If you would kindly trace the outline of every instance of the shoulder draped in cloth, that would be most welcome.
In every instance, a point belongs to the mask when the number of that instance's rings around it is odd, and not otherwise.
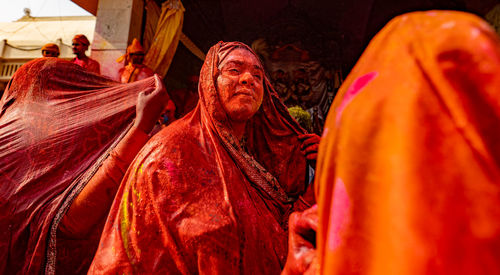
[[[218,72],[218,64],[229,52],[238,47],[252,51],[245,45],[237,42],[227,43],[220,42],[210,49],[201,71],[199,90],[200,101],[193,111],[164,129],[148,142],[130,167],[119,190],[106,224],[100,244],[89,273],[93,274],[110,273],[160,273],[279,274],[286,258],[287,246],[287,223],[289,213],[295,209],[303,209],[304,205],[299,196],[305,192],[306,160],[300,149],[300,143],[297,136],[305,131],[291,117],[266,78],[264,82],[264,98],[260,110],[247,122],[245,146],[241,146],[229,129],[229,119],[221,104],[215,82]]]
[[[430,11],[413,13],[396,17],[374,38],[344,83],[329,113],[319,151],[316,182],[320,223],[317,238],[320,274],[500,274],[500,41],[490,26],[476,16],[460,12],[442,11]]]
[[[45,58],[32,61],[20,68],[13,77],[0,102],[0,259],[0,274],[37,274],[46,271],[53,274],[56,258],[56,233],[58,224],[73,199],[81,190],[111,150],[129,128],[135,115],[135,106],[138,93],[149,87],[154,87],[154,78],[126,85],[119,84],[104,77],[90,73],[81,67],[60,59]],[[83,242],[82,247],[73,247],[73,257],[80,257],[81,266],[88,266],[98,243]],[[74,272],[86,272],[75,265]]]

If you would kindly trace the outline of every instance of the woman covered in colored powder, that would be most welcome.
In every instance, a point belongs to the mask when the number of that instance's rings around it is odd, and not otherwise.
[[[316,180],[318,207],[290,217],[291,239],[287,274],[315,273],[318,269],[320,274],[500,274],[500,268],[500,41],[490,26],[476,16],[460,12],[442,11],[409,13],[395,18],[374,38],[343,85],[328,116],[319,152]],[[317,228],[317,252],[312,242],[305,241]]]
[[[289,213],[306,208],[310,204],[301,197],[306,191],[306,159],[314,157],[319,137],[306,133],[289,114],[270,85],[259,60],[249,47],[239,42],[220,42],[210,49],[200,74],[199,103],[193,111],[155,135],[145,146],[129,169],[119,190],[104,230],[98,250],[91,267],[89,274],[114,273],[154,273],[185,274],[208,273],[279,274],[285,262],[287,249],[287,225]]]

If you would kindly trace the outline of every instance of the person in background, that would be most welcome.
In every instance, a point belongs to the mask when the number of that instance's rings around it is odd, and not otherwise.
[[[125,55],[117,59],[117,62],[124,62],[125,66],[119,70],[120,82],[124,83],[128,83],[144,79],[150,77],[154,75],[154,71],[150,68],[143,64],[145,53],[144,49],[138,40],[134,38],[131,44],[127,48]]]
[[[500,274],[500,39],[488,24],[475,15],[453,11],[429,11],[411,13],[396,17],[375,36],[340,89],[328,116],[319,150],[315,186],[319,205],[290,216],[289,254],[284,274]]]
[[[72,47],[73,53],[77,56],[71,60],[71,62],[80,66],[93,73],[100,74],[100,64],[96,60],[92,59],[85,54],[89,47],[90,43],[86,36],[82,34],[77,34],[79,35],[75,35],[72,41]]]
[[[198,93],[199,75],[192,75],[187,77],[187,87],[183,89],[173,90],[175,91],[170,92],[172,99],[175,103],[177,108],[175,113],[177,118],[181,118],[194,109],[198,103],[199,97]]]
[[[44,57],[57,57],[60,55],[60,51],[58,45],[53,43],[48,43],[44,45],[41,50],[43,58]]]

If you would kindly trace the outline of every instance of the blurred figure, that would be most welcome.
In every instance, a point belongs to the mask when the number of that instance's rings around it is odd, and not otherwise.
[[[144,79],[150,77],[154,75],[154,71],[145,65],[143,64],[145,53],[144,49],[138,40],[134,38],[131,45],[130,44],[127,48],[126,54],[118,59],[117,62],[122,62],[124,60],[125,66],[119,70],[120,82],[124,83],[128,83]]]
[[[328,116],[320,145],[315,186],[319,206],[304,212],[292,214],[290,220],[289,254],[284,274],[500,274],[500,130],[500,39],[486,22],[471,14],[452,11],[429,11],[412,13],[396,17],[373,39],[340,89]]]
[[[53,43],[48,43],[43,46],[41,50],[42,52],[42,56],[45,57],[57,57],[60,55],[60,51],[58,45]]]
[[[85,53],[89,47],[90,43],[86,36],[82,34],[78,34],[73,38],[72,43],[72,47],[73,53],[77,56],[70,61],[80,66],[93,73],[100,74],[100,65],[97,61],[87,57]]]
[[[198,103],[199,98],[198,94],[198,90],[199,76],[197,75],[190,75],[187,80],[187,86],[185,89],[181,89],[175,90],[171,92],[171,96],[174,101],[176,105],[176,112],[175,112],[177,119],[182,117],[194,109]]]
[[[277,70],[272,73],[273,86],[274,88],[278,94],[283,103],[287,106],[292,106],[289,101],[289,100],[292,95],[292,91],[289,87],[289,78],[287,73],[280,69]]]

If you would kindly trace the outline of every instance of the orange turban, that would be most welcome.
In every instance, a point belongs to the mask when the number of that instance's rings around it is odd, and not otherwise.
[[[127,59],[130,54],[143,53],[144,55],[145,51],[144,48],[142,46],[139,41],[135,38],[134,38],[131,44],[127,47],[126,54],[120,57],[115,61],[120,62],[121,62]],[[126,61],[125,63],[127,63]]]
[[[78,34],[74,36],[73,40],[78,42],[84,45],[90,45],[90,43],[86,36],[82,34]]]
[[[58,52],[56,53],[60,54],[60,51],[58,45],[53,43],[48,43],[44,45],[41,49],[41,51],[45,51]]]
[[[131,44],[127,48],[127,52],[128,54],[135,53],[144,53],[144,49],[140,43],[136,38],[134,38]]]

